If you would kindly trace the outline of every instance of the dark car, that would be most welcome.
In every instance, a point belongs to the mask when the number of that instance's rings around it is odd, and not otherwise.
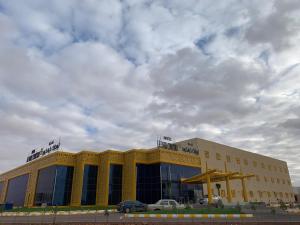
[[[118,204],[118,211],[121,212],[125,213],[134,212],[142,212],[147,210],[147,205],[141,202],[137,201],[124,201]]]

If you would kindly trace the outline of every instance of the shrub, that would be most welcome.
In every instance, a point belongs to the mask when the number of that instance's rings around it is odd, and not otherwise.
[[[276,210],[273,206],[271,209],[271,214],[276,214]]]
[[[285,203],[284,203],[281,199],[279,203],[280,205],[280,209],[285,210],[287,209],[287,207]]]
[[[235,207],[239,212],[241,211],[241,207],[239,203],[240,202],[238,202]]]

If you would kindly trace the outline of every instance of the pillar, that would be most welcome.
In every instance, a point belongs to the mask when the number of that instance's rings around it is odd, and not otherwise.
[[[97,187],[96,198],[96,204],[99,205],[106,206],[108,205],[109,185],[109,179],[110,167],[109,156],[107,153],[103,155],[100,155],[100,160],[99,158],[100,163],[98,167]]]
[[[81,204],[82,188],[83,184],[84,166],[84,160],[82,155],[77,156],[77,157],[74,169],[72,186],[71,201],[71,206],[80,206]]]
[[[241,178],[243,193],[243,197],[245,202],[248,202],[248,198],[246,186],[245,182],[245,178],[243,178],[245,177]]]
[[[122,200],[136,200],[136,159],[135,152],[127,152],[129,153],[125,153],[124,160],[123,172],[122,179]]]
[[[230,183],[229,176],[226,176],[225,179],[226,183],[227,199],[228,203],[231,203],[232,201],[232,196],[231,192]],[[224,162],[225,168],[225,172],[227,173],[228,171],[226,162]]]
[[[0,195],[0,204],[6,203],[5,202],[6,196],[8,184],[8,180],[4,180],[6,181],[1,181],[3,184],[2,189]]]
[[[26,192],[24,206],[27,207],[32,207],[34,206],[35,194],[37,184],[38,174],[38,170],[36,169],[30,172],[28,181],[27,186],[27,190]]]
[[[229,177],[227,175],[226,177],[226,186],[227,196],[227,200],[230,204],[232,201],[232,197],[230,185]]]
[[[211,186],[210,175],[207,175],[207,185],[208,199],[208,204],[211,204],[212,202],[212,197]]]

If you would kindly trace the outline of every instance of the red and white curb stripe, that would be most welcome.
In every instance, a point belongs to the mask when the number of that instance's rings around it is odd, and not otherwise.
[[[253,214],[125,214],[125,218],[229,218],[227,219],[236,218],[252,218],[253,216]]]

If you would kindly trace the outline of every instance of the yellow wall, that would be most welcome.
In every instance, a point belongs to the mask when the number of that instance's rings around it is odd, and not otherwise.
[[[112,151],[110,150],[98,153],[95,152],[83,151],[76,154],[65,152],[56,152],[44,157],[28,163],[15,169],[0,175],[0,182],[4,182],[4,187],[0,197],[0,203],[4,203],[8,180],[24,174],[29,174],[29,178],[25,200],[25,206],[32,207],[34,203],[35,190],[38,176],[38,171],[43,168],[54,165],[74,166],[74,170],[71,199],[71,206],[79,206],[81,203],[81,199],[83,180],[84,164],[94,165],[98,165],[98,173],[96,199],[96,205],[108,205],[109,177],[110,164],[119,164],[123,165],[123,181],[122,200],[134,200],[136,197],[136,163],[144,163],[148,164],[162,162],[197,167],[201,167],[201,162],[200,158],[186,153],[178,152],[162,149],[155,149],[153,150],[132,150],[125,152]]]

